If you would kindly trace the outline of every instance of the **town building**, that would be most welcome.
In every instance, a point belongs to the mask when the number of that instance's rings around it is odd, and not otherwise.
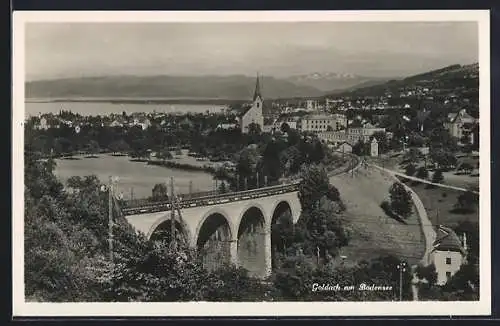
[[[370,144],[370,156],[375,157],[377,157],[379,154],[378,142],[376,138],[373,138]]]
[[[337,149],[337,150],[342,152],[345,153],[351,153],[354,146],[349,143],[344,141],[345,142],[340,143],[340,144]]]
[[[301,119],[300,124],[300,129],[303,131],[317,132],[330,131],[341,130],[347,126],[347,120],[344,114],[335,114],[331,115],[327,114],[316,114],[312,115],[305,116]]]
[[[437,284],[442,285],[446,283],[461,267],[466,261],[467,242],[465,234],[463,235],[462,242],[456,233],[450,228],[443,226],[438,226],[436,240],[433,244],[434,249],[431,252],[430,260],[435,266],[437,274]]]
[[[448,114],[448,119],[444,124],[444,128],[449,132],[451,136],[458,138],[459,142],[463,144],[469,143],[470,144],[475,142],[474,137],[474,129],[477,123],[478,123],[478,119],[476,119],[467,113],[466,109],[461,109],[459,112],[453,113]]]
[[[318,133],[318,137],[323,140],[332,143],[336,144],[340,144],[346,142],[350,144],[355,144],[361,141],[365,142],[369,142],[371,137],[378,132],[385,132],[385,128],[381,128],[373,126],[369,123],[367,123],[361,127],[350,128],[350,126],[344,130],[336,131],[326,131]]]
[[[264,130],[263,104],[263,99],[260,88],[259,77],[257,77],[254,95],[252,104],[244,107],[243,111],[239,114],[239,122],[242,133],[249,133],[249,125],[253,123],[259,125],[261,130]]]
[[[318,101],[316,100],[306,100],[306,110],[309,111],[313,111],[317,110],[318,106]]]

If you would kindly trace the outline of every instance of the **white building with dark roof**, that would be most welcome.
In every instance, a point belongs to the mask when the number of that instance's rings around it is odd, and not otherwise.
[[[449,132],[451,136],[458,138],[460,142],[464,137],[467,138],[468,136],[470,143],[474,143],[474,135],[473,131],[478,120],[473,117],[466,112],[466,109],[462,109],[458,112],[448,114],[448,119],[444,124],[444,128]]]
[[[442,285],[446,283],[461,267],[466,261],[466,256],[467,244],[465,235],[463,235],[462,241],[459,237],[452,229],[444,226],[439,226],[436,232],[436,239],[433,245],[434,248],[431,252],[430,260],[435,265],[437,274],[437,284]]]

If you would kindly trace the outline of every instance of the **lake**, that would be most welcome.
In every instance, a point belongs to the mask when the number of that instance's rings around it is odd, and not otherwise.
[[[61,110],[65,110],[85,116],[109,115],[110,113],[120,114],[124,111],[128,114],[139,112],[151,113],[153,112],[176,113],[204,113],[208,111],[212,113],[220,113],[226,106],[211,104],[162,104],[156,103],[152,104],[142,103],[122,103],[100,102],[53,102],[31,101],[25,101],[25,117],[35,116],[39,114],[53,113],[57,113]]]
[[[136,162],[130,161],[130,158],[125,156],[114,156],[102,154],[97,158],[57,159],[56,164],[55,174],[65,185],[68,178],[72,176],[79,176],[96,175],[103,183],[107,183],[110,175],[120,177],[117,185],[118,193],[123,193],[124,199],[130,199],[132,194],[135,199],[140,198],[145,198],[151,196],[154,185],[158,183],[170,183],[170,178],[174,176],[174,185],[176,193],[189,193],[189,184],[192,180],[192,188],[193,192],[214,190],[214,182],[210,174],[202,171],[187,171],[151,165],[143,162]]]

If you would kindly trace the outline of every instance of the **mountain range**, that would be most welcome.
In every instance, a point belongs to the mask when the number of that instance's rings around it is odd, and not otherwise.
[[[346,73],[329,73],[331,72],[323,73],[316,72],[311,74],[301,75],[293,75],[285,79],[297,85],[304,86],[313,87],[323,92],[331,92],[337,90],[343,90],[360,87],[368,86],[388,81],[390,78],[385,78],[369,77]]]
[[[221,76],[135,76],[126,75],[120,76],[85,77],[30,81],[25,84],[25,98],[164,98],[198,98],[244,100],[252,98],[255,85],[255,77],[241,75]],[[303,97],[319,97],[328,92],[332,92],[336,90],[344,90],[383,82],[388,79],[366,77],[349,74],[327,73],[314,73],[306,75],[300,75],[282,78],[265,76],[260,79],[263,96],[268,99]]]

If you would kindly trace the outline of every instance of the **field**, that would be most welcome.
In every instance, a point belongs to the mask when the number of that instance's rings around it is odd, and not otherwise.
[[[389,196],[389,189],[393,182],[391,178],[383,174],[375,168],[359,168],[353,178],[350,173],[329,179],[338,189],[347,208],[344,219],[347,226],[350,230],[351,238],[349,245],[341,249],[340,256],[346,256],[344,263],[347,265],[354,264],[364,259],[370,259],[379,256],[391,254],[407,260],[411,264],[417,263],[423,256],[425,249],[425,240],[421,229],[418,215],[414,209],[412,215],[406,220],[406,224],[397,221],[387,216],[380,206],[383,200],[387,200]]]
[[[409,183],[409,185],[418,195],[422,201],[426,209],[430,221],[435,225],[441,224],[452,228],[462,221],[467,220],[473,222],[479,222],[479,214],[477,208],[475,212],[463,214],[451,212],[457,200],[458,196],[464,192],[445,188],[434,188],[430,189],[422,184],[414,185]]]

